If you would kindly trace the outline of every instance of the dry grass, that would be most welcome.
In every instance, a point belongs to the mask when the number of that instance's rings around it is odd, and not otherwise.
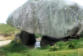
[[[16,37],[13,35],[9,36],[5,36],[7,37],[3,36],[0,36],[0,41],[11,40],[12,40]]]

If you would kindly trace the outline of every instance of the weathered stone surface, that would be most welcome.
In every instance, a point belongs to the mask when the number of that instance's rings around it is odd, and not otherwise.
[[[76,4],[67,4],[65,0],[28,0],[30,1],[26,2],[23,6],[19,8],[10,15],[8,19],[7,23],[15,27],[30,33],[38,33],[42,35],[45,35],[53,37],[59,39],[59,38],[63,38],[69,36],[77,35],[78,33],[78,35],[82,32],[83,28],[83,22],[82,24],[83,20],[83,10],[82,8],[78,8],[80,7]]]

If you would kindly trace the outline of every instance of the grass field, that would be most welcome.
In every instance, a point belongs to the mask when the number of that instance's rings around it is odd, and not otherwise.
[[[23,49],[19,51],[12,51],[14,52],[6,51],[2,51],[0,52],[0,56],[3,56],[1,55],[6,56],[83,56],[83,48],[73,49],[74,50],[69,50],[55,51],[50,51],[43,49],[45,50],[37,49],[27,49],[29,48],[25,49],[23,51]]]
[[[19,32],[19,30],[7,24],[0,24],[0,40],[10,40],[14,39],[15,34]]]
[[[16,28],[9,26],[11,25],[5,24],[0,24],[0,34],[12,34],[16,32],[18,30]]]
[[[8,45],[4,47],[1,47],[0,50],[0,56],[83,56],[83,37],[80,38],[82,39],[69,41],[65,42],[61,42],[63,41],[57,43],[53,46],[52,47],[48,46],[49,47],[42,49],[44,48],[32,48],[32,49],[27,47],[27,46],[22,45],[21,43],[16,43],[18,42],[13,41]],[[0,33],[3,34],[9,34],[17,32],[18,30],[6,24],[0,24]],[[37,36],[39,36],[38,34]]]
[[[54,48],[55,49],[56,46],[53,47],[51,48],[52,47],[44,48],[44,49],[43,48],[28,48],[27,46],[22,45],[21,43],[17,43],[13,41],[10,44],[4,47],[0,48],[0,56],[3,55],[3,56],[83,56],[83,44],[82,43],[83,43],[83,40],[82,40],[83,38],[82,38],[76,42],[80,42],[77,45],[74,45],[75,46],[81,45],[79,47],[71,49],[71,48],[64,49],[65,47],[62,47],[62,49],[61,48],[57,50],[57,49],[56,50],[50,50]],[[58,43],[55,44],[60,45]],[[63,46],[66,46],[63,44]],[[69,42],[71,42],[70,40]],[[62,44],[61,42],[60,43]],[[73,41],[74,42],[74,41]],[[64,42],[65,43],[65,42]]]

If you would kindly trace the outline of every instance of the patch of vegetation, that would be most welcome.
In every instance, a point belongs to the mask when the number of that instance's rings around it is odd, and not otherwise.
[[[42,35],[35,33],[36,38],[42,37]]]
[[[16,32],[18,30],[16,28],[9,26],[11,25],[5,24],[0,24],[0,34],[11,34]]]
[[[27,47],[20,43],[18,43],[14,41],[13,40],[10,44],[2,48],[4,50],[7,52],[19,52],[23,50],[26,50],[27,48]]]
[[[55,45],[50,47],[50,46],[45,47],[47,48],[35,48],[31,49],[26,46],[23,45],[23,44],[15,42],[16,41],[13,41],[8,45],[4,47],[0,48],[0,56],[83,56],[83,37],[80,38],[82,39],[77,40],[73,40],[65,42],[61,41],[62,42],[57,42]],[[3,34],[9,34],[14,33],[19,31],[17,29],[6,24],[0,24],[0,33]],[[40,37],[42,36],[38,34],[35,34],[37,38]]]
[[[56,43],[56,45],[45,49],[39,48],[35,48],[31,49],[25,46],[20,43],[16,43],[15,41],[12,42],[8,45],[4,47],[0,48],[0,53],[1,51],[3,55],[4,54],[6,56],[79,56],[77,55],[82,56],[83,56],[83,43],[82,45],[83,41],[83,38],[82,38],[78,40],[74,40],[66,42],[60,42]],[[70,47],[71,44],[73,47]]]
[[[5,56],[79,56],[77,55],[82,56],[83,56],[83,48],[79,49],[68,50],[56,51],[50,51],[43,49],[45,50],[35,49],[28,49],[28,48],[25,50],[20,51],[22,52],[5,52]],[[78,52],[78,50],[79,50],[79,51]]]
[[[3,54],[5,55],[3,56],[24,56],[25,52],[28,52],[28,48],[22,44],[20,43],[18,43],[14,41],[13,40],[10,44],[4,47],[1,47],[0,50],[2,53]],[[0,54],[0,56],[1,56],[1,55]]]
[[[80,40],[73,40],[65,42],[64,41],[58,42],[53,46],[51,47],[50,48],[51,51],[62,50],[67,50],[72,49],[83,48],[83,38],[78,39]]]

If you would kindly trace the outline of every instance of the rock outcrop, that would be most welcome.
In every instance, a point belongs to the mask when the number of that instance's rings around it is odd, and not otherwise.
[[[83,30],[83,22],[82,24],[83,20],[83,9],[79,7],[76,3],[71,4],[67,4],[65,0],[30,0],[28,1],[22,6],[13,12],[8,18],[8,19],[7,23],[19,29],[33,34],[33,33],[37,33],[42,35],[51,36],[51,37],[59,39],[62,38],[69,36],[71,36],[80,35],[80,34]]]

